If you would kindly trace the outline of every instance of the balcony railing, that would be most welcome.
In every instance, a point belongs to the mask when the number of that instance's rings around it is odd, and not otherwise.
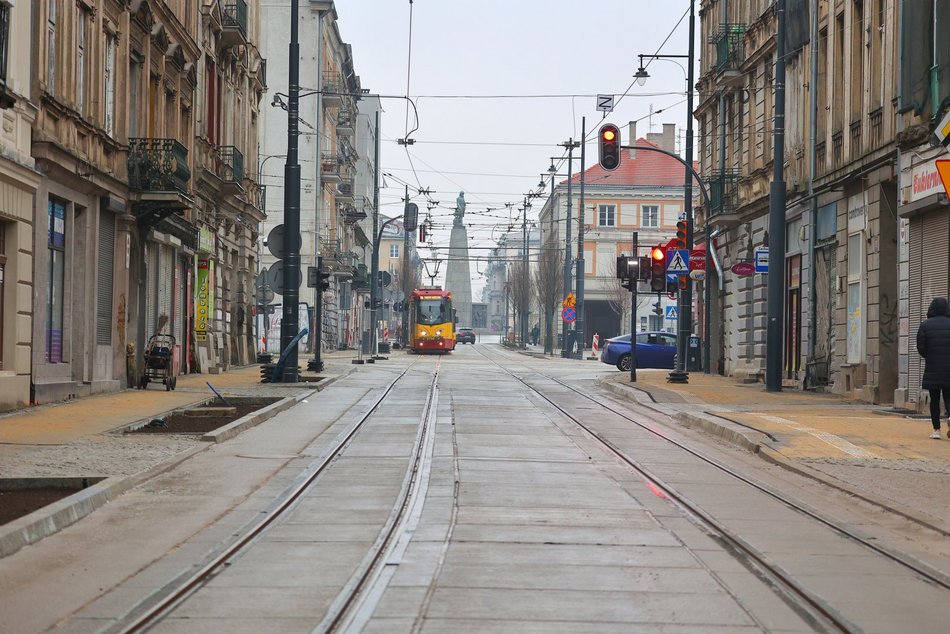
[[[347,200],[352,202],[354,195],[354,181],[352,177],[344,177],[337,185],[336,197],[338,201],[343,200]]]
[[[719,216],[735,214],[738,208],[738,188],[739,172],[734,170],[717,171],[712,171],[708,179],[708,184],[710,199],[710,209],[708,215],[710,219]]]
[[[248,12],[246,0],[231,0],[225,3],[222,15],[222,25],[225,30],[237,30],[245,40],[247,36],[248,16]]]
[[[322,177],[326,180],[340,180],[341,164],[339,156],[335,153],[323,153],[321,157],[321,171]]]
[[[337,120],[337,127],[338,133],[345,134],[352,134],[355,130],[355,120],[356,118],[353,112],[349,110],[341,110],[338,115]]]
[[[134,190],[155,192],[160,191],[176,191],[187,193],[191,173],[188,164],[188,149],[175,139],[156,139],[130,138],[129,143],[128,170],[130,187]]]
[[[341,206],[341,214],[343,218],[344,224],[351,225],[365,219],[367,215],[365,212],[350,205]]]
[[[333,71],[324,71],[322,78],[322,84],[323,102],[328,107],[340,107],[342,104],[342,99],[343,85],[341,79],[340,73]]]
[[[739,71],[745,60],[743,41],[746,28],[745,24],[720,24],[719,28],[713,36],[713,42],[716,46],[716,71],[722,73],[733,71]]]
[[[234,146],[222,146],[218,148],[218,158],[216,175],[224,181],[228,183],[234,183],[241,184],[244,178],[244,158],[242,153]]]

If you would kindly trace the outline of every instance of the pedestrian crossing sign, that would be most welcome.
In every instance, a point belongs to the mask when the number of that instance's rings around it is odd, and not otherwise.
[[[668,254],[667,274],[689,274],[689,250],[685,249],[669,249]]]
[[[669,320],[677,320],[678,316],[677,305],[667,305],[665,308],[665,318]]]

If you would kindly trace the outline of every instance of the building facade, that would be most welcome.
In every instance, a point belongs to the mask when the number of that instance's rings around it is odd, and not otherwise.
[[[833,391],[873,402],[891,402],[898,381],[897,258],[896,80],[898,3],[893,0],[791,2],[787,16],[785,176],[787,190],[783,378],[802,387],[830,386]],[[712,198],[711,207],[697,210],[697,236],[715,235],[715,260],[721,264],[708,280],[713,287],[711,312],[720,318],[710,331],[714,367],[727,375],[762,378],[765,367],[767,275],[733,275],[733,265],[753,261],[755,250],[766,248],[774,130],[775,4],[767,1],[710,0],[702,4],[701,75],[696,87],[702,97],[695,112],[700,128],[699,158]]]
[[[894,394],[895,405],[923,412],[928,409],[929,394],[920,388],[924,363],[916,351],[916,333],[932,298],[950,296],[950,206],[945,188],[936,170],[935,160],[950,158],[947,148],[934,135],[936,128],[950,110],[950,49],[939,35],[950,26],[950,5],[944,2],[930,3],[903,3],[896,21],[901,30],[899,105],[897,122],[898,166],[900,173],[898,216],[899,281],[897,309],[881,317],[898,321],[899,383]]]
[[[585,347],[590,347],[593,335],[598,334],[600,341],[630,331],[630,292],[621,287],[616,275],[616,257],[633,255],[632,232],[638,232],[639,255],[647,255],[650,247],[661,245],[665,247],[676,233],[676,224],[684,212],[685,167],[673,158],[647,150],[625,150],[620,166],[614,171],[606,171],[596,164],[585,171],[584,223],[585,227],[584,258],[584,319]],[[565,245],[565,228],[571,232],[571,261],[572,287],[576,289],[576,262],[580,197],[580,174],[571,176],[571,222],[567,222],[567,180],[560,182],[540,213],[541,244]],[[637,329],[642,330],[675,330],[675,322],[667,318],[666,306],[676,302],[664,293],[660,296],[641,293],[638,298]],[[636,139],[634,144],[675,152],[675,125],[665,124],[663,133],[650,133],[644,138],[638,138],[636,124],[630,122],[627,139]],[[560,333],[561,327],[559,317],[553,327]],[[658,301],[661,314],[654,312]]]
[[[242,327],[249,314],[248,271],[255,268],[253,248],[260,218],[254,182],[245,179],[241,170],[242,156],[255,157],[254,111],[262,93],[262,62],[253,41],[258,25],[257,2],[119,0],[80,1],[46,0],[34,4],[33,101],[38,107],[31,150],[42,177],[35,197],[32,359],[35,400],[43,402],[139,384],[144,350],[153,334],[174,336],[172,362],[175,373],[223,371],[233,362],[246,362],[249,343]],[[216,189],[217,209],[206,207],[208,180]]]
[[[364,251],[368,243],[364,219],[370,216],[372,201],[366,183],[376,164],[372,156],[356,151],[359,146],[365,152],[375,145],[375,111],[371,106],[360,111],[359,104],[364,94],[354,68],[351,48],[341,37],[333,1],[300,2],[300,82],[301,86],[299,156],[302,172],[300,204],[301,216],[301,260],[303,268],[321,263],[331,274],[329,290],[322,295],[322,344],[329,349],[351,347],[359,319],[358,309]],[[274,106],[263,110],[260,137],[262,179],[267,189],[264,236],[284,221],[283,157],[287,147],[286,87],[288,83],[288,43],[290,39],[290,0],[263,4],[264,20],[269,25],[262,39],[263,54],[270,60],[269,71],[272,81],[266,100]],[[312,327],[315,323],[316,290],[301,288],[300,301],[307,304]],[[265,251],[263,265],[272,266],[277,258]],[[358,129],[371,136],[357,140]],[[365,175],[357,192],[357,174]],[[303,344],[310,351],[314,338]]]
[[[33,38],[31,8],[29,3],[0,2],[0,127],[0,411],[24,407],[34,400],[31,390],[31,370],[33,334],[34,199],[42,177],[31,155],[31,132],[37,111],[32,100],[32,58]]]

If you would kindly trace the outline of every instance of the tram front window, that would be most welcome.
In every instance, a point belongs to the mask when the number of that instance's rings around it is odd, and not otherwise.
[[[428,300],[424,299],[418,302],[417,307],[416,319],[417,323],[424,325],[434,325],[447,321],[446,315],[442,301],[439,299]]]

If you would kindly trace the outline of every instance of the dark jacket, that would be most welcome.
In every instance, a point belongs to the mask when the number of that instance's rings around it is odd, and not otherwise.
[[[919,353],[926,361],[922,384],[923,389],[944,388],[950,389],[950,305],[946,298],[937,298],[932,301],[927,314],[928,319],[921,324],[917,334],[917,349]]]

